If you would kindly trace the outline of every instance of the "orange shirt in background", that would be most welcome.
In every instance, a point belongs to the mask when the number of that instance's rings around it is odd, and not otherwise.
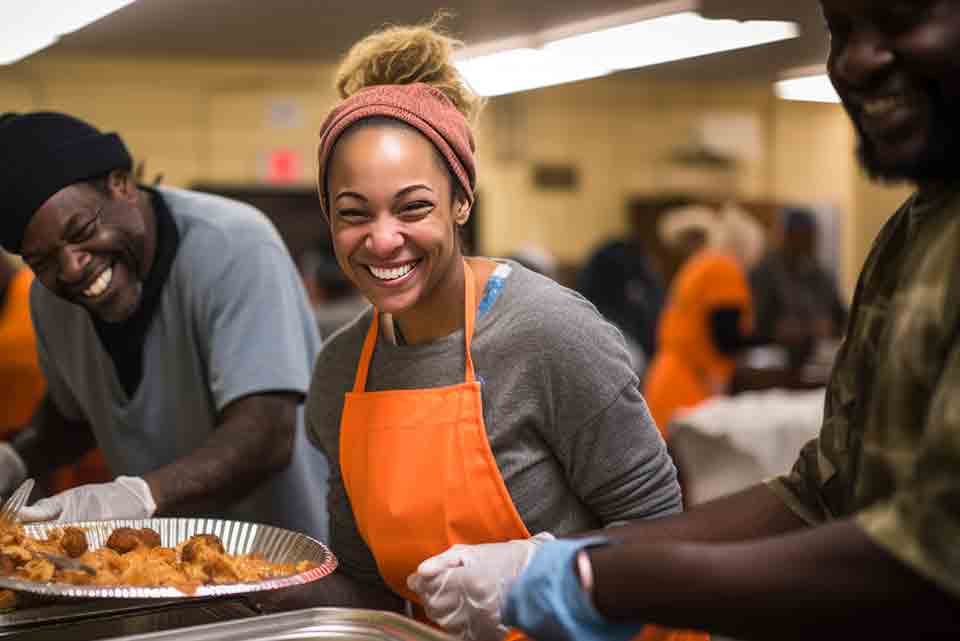
[[[720,352],[713,343],[710,316],[717,309],[735,307],[741,309],[741,333],[749,334],[752,324],[752,305],[748,281],[741,265],[734,256],[706,249],[691,257],[675,276],[658,328],[658,350],[645,377],[644,396],[661,434],[666,438],[669,423],[679,409],[693,407],[710,397],[725,391],[730,382],[735,366],[735,358]]]
[[[45,382],[37,360],[36,340],[29,309],[29,290],[34,277],[30,269],[21,269],[12,277],[0,310],[0,439],[7,439],[29,421],[45,390]]]

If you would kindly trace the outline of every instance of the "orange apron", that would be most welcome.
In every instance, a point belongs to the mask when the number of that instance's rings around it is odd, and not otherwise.
[[[406,579],[423,560],[441,553],[456,544],[483,544],[531,537],[506,488],[490,448],[483,419],[480,383],[476,379],[470,348],[472,341],[477,307],[476,286],[472,271],[465,261],[465,383],[439,388],[365,392],[367,377],[377,339],[380,322],[379,312],[375,312],[360,355],[353,392],[346,394],[341,420],[340,453],[341,474],[361,536],[373,553],[381,575],[393,592],[414,603],[419,603],[417,595],[407,588]],[[511,632],[509,639],[525,638],[518,632]]]
[[[680,410],[695,407],[707,399],[724,392],[734,373],[736,359],[722,353],[715,347],[710,326],[710,314],[720,307],[735,307],[742,310],[741,331],[746,334],[752,330],[752,306],[749,284],[743,269],[733,256],[710,250],[692,256],[676,275],[658,327],[659,347],[646,373],[644,384],[644,398],[663,437],[667,440],[670,422]]]

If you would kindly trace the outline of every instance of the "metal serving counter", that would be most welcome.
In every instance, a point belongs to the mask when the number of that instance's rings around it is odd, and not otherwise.
[[[452,637],[398,614],[371,610],[335,608],[313,608],[297,611],[199,626],[191,628],[151,634],[122,637],[115,641],[454,641]]]
[[[256,612],[242,597],[213,599],[132,601],[128,599],[67,601],[36,605],[0,615],[0,640],[5,641],[90,641],[115,638],[120,636],[181,629],[185,627],[256,616]]]

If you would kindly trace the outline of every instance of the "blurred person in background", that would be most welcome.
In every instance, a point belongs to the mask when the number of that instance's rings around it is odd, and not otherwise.
[[[464,256],[460,230],[472,214],[477,171],[471,123],[483,103],[463,82],[452,60],[456,41],[436,30],[436,21],[424,26],[386,28],[356,43],[337,70],[337,88],[343,100],[332,110],[321,129],[318,163],[319,198],[342,270],[373,304],[370,310],[335,334],[320,351],[307,403],[308,429],[331,463],[331,546],[339,561],[337,573],[302,590],[257,596],[264,609],[326,604],[401,610],[411,602],[415,613],[467,639],[498,639],[503,631],[475,627],[472,608],[436,580],[445,562],[422,563],[454,545],[525,539],[512,562],[520,562],[528,548],[550,538],[626,521],[667,515],[681,507],[673,466],[643,401],[619,331],[578,294],[513,261]],[[480,597],[481,607],[495,605],[496,599]],[[657,638],[673,638],[673,632],[659,631]]]
[[[645,359],[648,363],[656,350],[658,321],[664,301],[666,288],[663,277],[653,259],[650,244],[643,231],[649,227],[643,223],[665,211],[691,204],[691,199],[681,196],[665,196],[653,199],[638,199],[627,204],[629,231],[625,237],[609,241],[595,250],[577,276],[577,289],[589,300],[635,344],[642,350]]]
[[[184,190],[139,185],[131,173],[132,159],[121,138],[61,112],[6,114],[0,120],[0,200],[5,205],[0,223],[0,245],[21,256],[37,277],[30,291],[30,306],[36,332],[39,361],[48,391],[14,449],[3,450],[3,464],[36,476],[92,447],[91,434],[117,478],[107,483],[82,485],[41,500],[19,512],[23,521],[146,518],[156,514],[198,514],[264,522],[325,537],[325,459],[307,444],[302,424],[302,402],[320,340],[299,276],[279,236],[260,211],[234,201]],[[19,478],[6,478],[8,493]]]
[[[791,473],[681,514],[599,533],[601,538],[544,542],[509,590],[503,622],[520,627],[539,640],[625,639],[647,622],[696,627],[750,641],[781,641],[819,639],[960,639],[960,393],[960,81],[960,5],[954,1],[820,0],[831,38],[827,70],[855,127],[861,163],[876,180],[912,182],[918,188],[879,232],[860,275],[845,335],[827,390],[821,435],[804,446]],[[476,563],[447,578],[464,582],[485,569]]]
[[[789,208],[784,213],[782,242],[780,247],[772,250],[752,268],[749,275],[755,310],[755,333],[759,341],[784,347],[790,356],[790,364],[794,369],[801,367],[813,353],[818,342],[840,338],[846,319],[846,308],[840,297],[833,276],[817,261],[817,222],[813,214],[805,209]]]
[[[37,359],[36,340],[29,309],[29,292],[34,276],[16,257],[5,252],[0,252],[0,396],[0,487],[7,492],[25,477],[25,467],[15,452],[15,445],[10,443],[28,422],[44,394],[45,382]]]
[[[662,217],[658,230],[664,245],[681,257],[681,266],[674,277],[659,324],[659,348],[649,368],[644,384],[644,395],[660,431],[666,438],[671,420],[679,410],[694,407],[708,398],[726,392],[734,371],[738,352],[749,343],[752,325],[752,311],[750,293],[743,261],[735,252],[746,247],[739,218],[736,225],[725,224],[725,218],[708,206],[694,205],[671,210]]]
[[[13,256],[0,251],[0,395],[0,439],[7,440],[28,422],[43,395],[45,382],[37,360],[35,336],[29,310],[29,292],[34,274]]]

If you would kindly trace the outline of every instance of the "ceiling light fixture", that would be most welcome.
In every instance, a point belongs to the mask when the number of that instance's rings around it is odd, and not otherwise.
[[[676,0],[545,31],[462,50],[456,64],[472,88],[481,95],[494,96],[596,77],[619,71],[770,43],[797,37],[800,31],[795,23],[780,21],[743,21],[705,18],[697,12],[699,3],[694,0]]]
[[[20,0],[0,0],[0,9],[6,26],[0,29],[0,65],[12,64],[55,43],[59,37],[77,30],[135,1],[131,0],[31,0],[27,2]]]
[[[787,100],[832,103],[839,103],[840,99],[827,75],[823,73],[786,78],[776,82],[774,88],[776,94],[779,98]]]

